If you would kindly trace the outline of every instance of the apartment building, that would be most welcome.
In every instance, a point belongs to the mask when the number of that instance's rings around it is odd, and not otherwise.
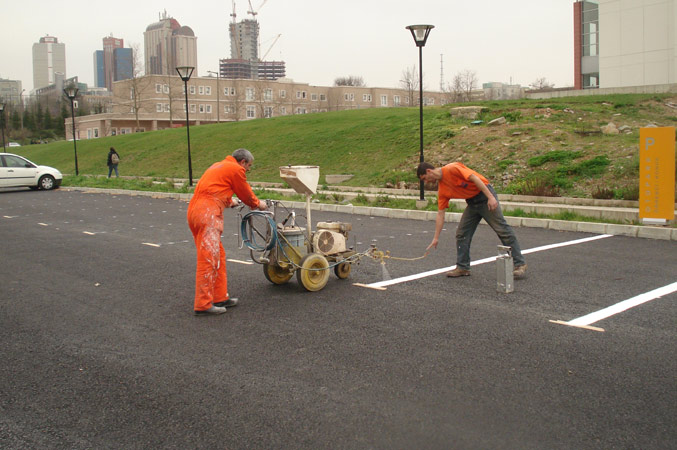
[[[418,92],[394,88],[356,87],[347,86],[333,87],[314,86],[307,83],[299,83],[289,79],[281,79],[273,81],[245,79],[235,80],[211,77],[193,77],[188,83],[188,115],[191,126],[221,122],[228,122],[300,114],[318,113],[353,109],[418,106]],[[148,75],[140,78],[113,83],[112,112],[108,113],[76,117],[76,128],[81,139],[171,128],[185,126],[186,108],[184,84],[178,76]],[[447,102],[447,93],[424,92],[424,105],[440,105]],[[70,119],[66,120],[66,132],[71,133]]]

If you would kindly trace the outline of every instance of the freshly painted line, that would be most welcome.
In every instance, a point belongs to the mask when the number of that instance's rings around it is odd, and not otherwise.
[[[149,243],[142,243],[142,245],[145,245],[155,247],[160,247],[160,245],[159,244]]]
[[[48,226],[48,224],[44,223],[38,223],[38,225],[44,226]]]
[[[86,231],[83,231],[83,234],[91,235],[95,235],[95,233]]]
[[[602,328],[585,325],[573,325],[567,322],[562,321],[558,320],[549,320],[549,322],[567,326],[586,329],[594,331],[604,332],[605,330]]]
[[[2,217],[9,219],[10,219],[18,217],[19,216],[8,216],[6,215]]]
[[[577,326],[586,326],[604,319],[642,304],[673,293],[677,291],[677,282],[665,286],[623,301],[601,310],[567,322],[568,325]]]
[[[398,284],[431,276],[440,274],[454,269],[457,266],[455,265],[430,271],[398,278],[390,280],[367,284],[363,286],[372,288],[377,287],[383,287]],[[575,245],[600,239],[611,237],[613,235],[605,234],[585,238],[537,247],[531,249],[523,250],[521,254],[528,254],[560,247]],[[479,265],[491,262],[496,260],[497,256],[494,256],[471,262],[471,266]]]
[[[363,287],[372,289],[377,290],[386,290],[386,288],[384,287],[375,287],[373,286],[360,283],[353,283],[354,286]]]
[[[237,260],[238,259],[227,259],[228,262],[238,263],[241,264],[250,265],[254,264],[253,262]]]

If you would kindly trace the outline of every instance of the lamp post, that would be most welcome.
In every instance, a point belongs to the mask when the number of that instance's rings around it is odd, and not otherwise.
[[[74,99],[76,98],[79,89],[75,85],[71,85],[63,89],[64,93],[69,99],[71,104],[72,124],[72,133],[74,146],[75,164],[75,170],[76,176],[79,175],[77,154],[76,139],[74,108]]]
[[[192,165],[190,147],[189,120],[188,90],[187,83],[191,77],[195,67],[185,66],[175,67],[179,75],[184,82],[185,98],[186,120],[187,135],[188,157],[189,179],[189,186],[193,187],[192,186]]]
[[[5,139],[4,132],[4,113],[5,105],[4,103],[0,103],[0,128],[2,129],[2,133],[3,153],[6,149]]]
[[[220,74],[217,70],[217,72],[211,71],[206,71],[210,74],[215,74],[217,77],[217,123],[220,123],[220,89],[219,84]]]
[[[405,28],[409,29],[419,50],[419,88],[420,132],[420,162],[424,162],[423,147],[423,87],[422,80],[423,76],[422,65],[422,49],[425,45],[429,34],[434,25],[410,25]],[[424,200],[424,184],[423,180],[420,180],[420,200]]]

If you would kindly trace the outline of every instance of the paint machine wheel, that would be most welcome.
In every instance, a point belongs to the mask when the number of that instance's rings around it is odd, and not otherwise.
[[[344,262],[334,266],[334,272],[336,276],[340,279],[347,279],[351,271],[351,265],[350,263],[346,263]]]
[[[300,285],[305,289],[309,291],[318,291],[324,288],[329,278],[329,272],[328,268],[329,264],[327,260],[323,255],[316,253],[310,253],[303,257],[300,263],[301,268],[297,270],[297,278]]]
[[[274,284],[279,285],[285,284],[291,279],[294,272],[276,265],[267,264],[263,264],[263,269],[264,275],[268,281]]]

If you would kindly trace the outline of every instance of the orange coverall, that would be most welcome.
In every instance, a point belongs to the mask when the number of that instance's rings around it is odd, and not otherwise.
[[[214,164],[200,178],[188,207],[187,216],[188,223],[194,238],[197,251],[196,281],[194,307],[195,311],[207,310],[216,302],[226,301],[229,297],[227,286],[226,261],[225,251],[221,241],[221,236],[223,229],[223,212],[226,207],[231,207],[233,193],[242,201],[253,209],[258,207],[260,200],[256,197],[246,179],[246,169],[235,160],[231,155],[222,161]]]

